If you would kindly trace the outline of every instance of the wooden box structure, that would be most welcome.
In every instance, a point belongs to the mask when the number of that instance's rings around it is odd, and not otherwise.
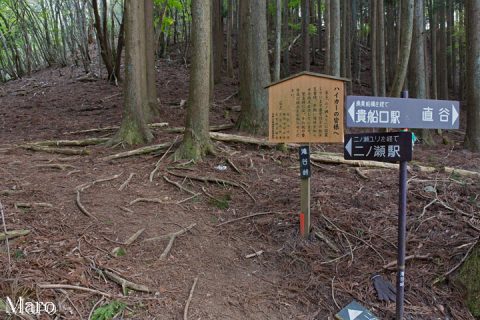
[[[269,94],[269,141],[281,143],[343,143],[344,137],[344,115],[345,83],[346,79],[308,72],[302,72],[271,84],[267,87]]]

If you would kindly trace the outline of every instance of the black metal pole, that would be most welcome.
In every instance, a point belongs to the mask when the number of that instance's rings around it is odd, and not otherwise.
[[[407,171],[408,161],[400,161],[399,188],[399,204],[398,227],[398,245],[397,268],[396,299],[396,320],[404,320],[404,303],[405,271],[406,241],[406,228],[407,194],[407,177],[408,173]],[[402,98],[408,98],[408,91],[402,91]]]

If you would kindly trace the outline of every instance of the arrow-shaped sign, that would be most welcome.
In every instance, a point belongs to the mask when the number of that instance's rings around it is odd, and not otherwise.
[[[352,156],[352,139],[350,138],[345,146],[345,148],[349,155]]]
[[[353,102],[348,110],[348,112],[353,121],[355,121],[355,102]]]
[[[357,310],[348,309],[349,320],[354,320],[363,313],[363,311]]]
[[[452,103],[452,125],[454,124],[457,119],[459,115],[459,114],[456,109],[454,105]]]

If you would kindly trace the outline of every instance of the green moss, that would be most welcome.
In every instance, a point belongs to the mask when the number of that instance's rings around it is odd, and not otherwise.
[[[471,312],[474,317],[480,320],[480,246],[477,246],[472,252],[460,269],[458,279],[466,289],[467,305]]]

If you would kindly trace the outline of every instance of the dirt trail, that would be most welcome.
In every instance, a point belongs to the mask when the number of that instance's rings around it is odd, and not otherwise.
[[[201,163],[181,165],[166,157],[153,181],[149,183],[149,176],[162,153],[105,162],[101,158],[122,150],[89,145],[90,155],[72,157],[28,151],[15,146],[22,143],[47,139],[78,139],[87,135],[64,135],[68,132],[120,124],[122,99],[121,90],[102,81],[82,83],[63,70],[45,70],[27,79],[10,82],[0,88],[0,201],[5,205],[7,229],[29,229],[31,234],[10,241],[13,272],[8,276],[5,247],[2,241],[0,297],[27,297],[41,301],[54,301],[63,319],[86,319],[100,296],[76,290],[37,289],[36,285],[42,283],[76,285],[106,292],[128,304],[122,319],[181,319],[194,279],[199,277],[189,308],[189,319],[332,319],[337,310],[354,299],[368,307],[382,319],[392,319],[395,305],[378,303],[369,277],[376,271],[393,281],[396,272],[382,269],[384,265],[395,260],[396,251],[397,171],[361,168],[368,181],[349,166],[320,164],[314,168],[312,183],[313,226],[322,230],[340,249],[336,252],[314,237],[306,241],[298,238],[299,183],[295,150],[286,152],[236,144],[215,143],[220,154]],[[410,173],[408,213],[409,229],[407,254],[430,255],[429,259],[414,259],[408,262],[406,280],[407,312],[412,319],[471,319],[463,303],[461,290],[452,282],[432,283],[458,263],[478,236],[480,225],[480,187],[478,179],[414,172]],[[176,126],[183,125],[184,109],[178,105],[188,94],[187,72],[179,65],[163,62],[159,72],[167,81],[157,82],[163,110],[157,120]],[[480,156],[460,149],[461,135],[452,131],[448,137],[455,144],[448,146],[416,146],[415,160],[428,165],[446,165],[480,171]],[[236,97],[223,101],[237,91],[235,82],[228,80],[216,90],[216,104],[212,111],[211,124],[230,123],[238,114],[225,108],[239,104]],[[121,298],[122,288],[103,276],[100,270],[111,270],[133,282],[147,286],[153,293],[141,293],[130,290],[128,296]],[[255,197],[256,203],[240,188],[200,182],[171,175],[168,170],[190,175],[215,177],[242,183]],[[169,240],[144,241],[180,230],[194,223],[195,227],[176,238],[166,260],[159,259]],[[96,184],[80,193],[81,203],[96,219],[83,215],[75,203],[77,186],[120,174],[118,178]],[[155,143],[173,141],[177,135],[155,129]],[[190,200],[176,204],[192,196],[164,180],[162,175],[199,194]],[[143,227],[145,232],[132,245],[120,244]],[[52,207],[15,208],[20,203],[50,203]],[[317,145],[314,150],[340,152],[340,147]],[[264,214],[217,226],[221,223],[256,213]],[[135,174],[123,191],[118,190],[131,173]],[[111,251],[120,246],[126,254],[116,257]],[[237,173],[225,161],[229,158],[243,173]],[[159,201],[130,203],[139,198],[154,198]],[[228,170],[220,171],[214,167],[225,163]],[[259,256],[245,257],[260,250]],[[440,200],[427,207],[436,196]]]

